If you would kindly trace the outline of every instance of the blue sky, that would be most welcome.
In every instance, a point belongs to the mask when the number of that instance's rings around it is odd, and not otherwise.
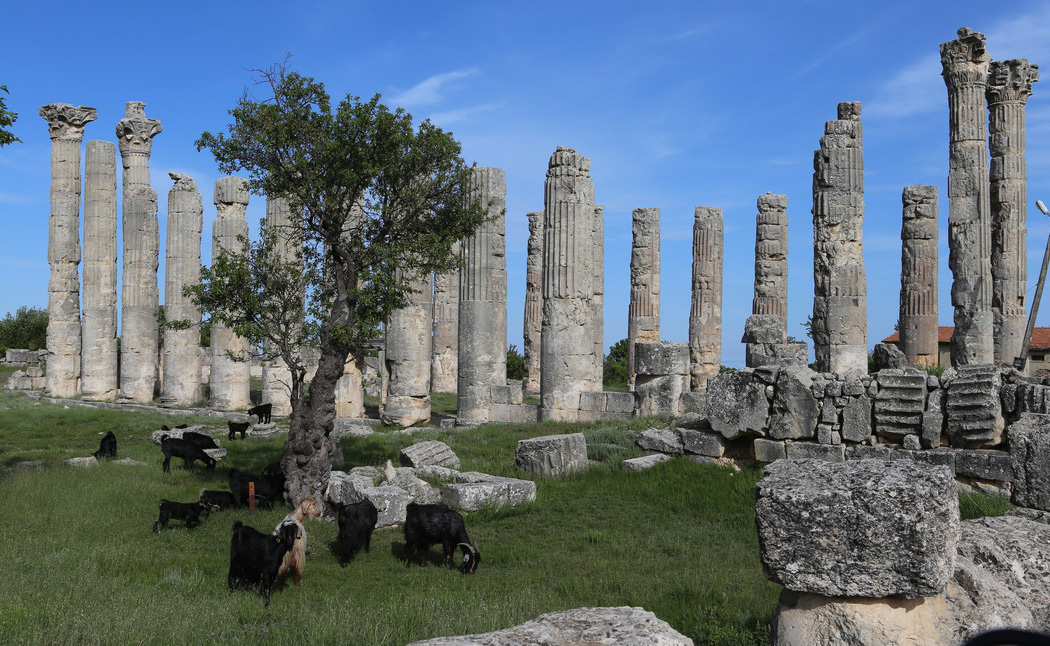
[[[863,102],[866,180],[865,260],[868,280],[869,345],[894,332],[899,299],[901,188],[913,184],[937,184],[940,196],[940,322],[952,325],[947,245],[948,110],[937,48],[963,26],[986,33],[992,59],[1026,58],[1050,71],[1050,3],[1025,1],[879,2],[528,2],[302,2],[135,4],[14,3],[4,9],[5,35],[0,41],[0,83],[9,86],[8,107],[20,114],[13,131],[23,142],[0,149],[0,315],[24,305],[46,308],[50,141],[38,108],[45,103],[62,102],[97,107],[100,118],[87,126],[85,138],[111,140],[127,100],[145,101],[147,117],[161,119],[164,131],[153,140],[152,182],[159,195],[162,242],[171,170],[190,174],[199,183],[205,202],[204,258],[210,257],[211,193],[218,172],[209,152],[197,152],[192,142],[204,131],[225,129],[229,110],[251,81],[251,71],[292,56],[290,67],[324,82],[333,97],[375,95],[455,133],[468,163],[505,168],[507,178],[508,338],[520,348],[528,211],[542,210],[546,161],[559,144],[591,157],[598,204],[605,204],[605,346],[626,336],[632,209],[644,206],[662,209],[662,337],[668,341],[687,341],[693,213],[697,205],[722,207],[725,218],[723,364],[743,367],[745,350],[739,342],[752,300],[756,198],[767,191],[789,195],[789,333],[804,339],[803,322],[812,310],[812,154],[839,101]],[[1039,82],[1028,104],[1029,293],[1033,293],[1050,221],[1031,205],[1036,198],[1050,201],[1050,104]],[[264,199],[254,197],[247,214],[254,228],[264,212]],[[1037,323],[1050,326],[1050,304],[1046,304]]]

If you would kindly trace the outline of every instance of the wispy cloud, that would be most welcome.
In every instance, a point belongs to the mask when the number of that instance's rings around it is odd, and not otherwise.
[[[442,100],[442,92],[448,89],[454,82],[478,74],[478,68],[468,68],[435,75],[428,78],[406,90],[389,98],[390,103],[398,106],[409,107],[433,104]]]
[[[501,103],[490,103],[473,106],[468,106],[461,108],[431,114],[428,118],[437,125],[442,126],[461,121],[476,114],[501,107]]]
[[[702,34],[711,32],[715,25],[713,24],[706,24],[669,35],[663,38],[663,42],[686,39]]]

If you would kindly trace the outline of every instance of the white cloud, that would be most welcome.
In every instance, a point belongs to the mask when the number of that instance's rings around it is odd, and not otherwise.
[[[442,99],[441,92],[455,81],[478,74],[477,68],[470,68],[434,75],[424,80],[411,88],[389,98],[390,103],[397,106],[407,107],[425,105],[436,103]]]
[[[494,102],[489,104],[485,104],[460,108],[432,114],[428,118],[434,123],[439,126],[445,126],[449,124],[461,121],[476,114],[496,108],[502,105]]]

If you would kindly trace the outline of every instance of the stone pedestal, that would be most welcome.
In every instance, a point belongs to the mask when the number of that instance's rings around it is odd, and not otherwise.
[[[528,212],[529,230],[530,234],[527,247],[526,284],[523,333],[524,345],[525,375],[523,381],[523,392],[529,396],[540,396],[540,373],[542,306],[543,221],[544,212]]]
[[[83,307],[81,365],[81,397],[90,401],[115,401],[118,391],[117,310],[117,231],[116,145],[110,142],[93,140],[87,142],[86,154],[84,228]]]
[[[638,208],[633,211],[632,228],[633,238],[630,271],[631,286],[628,319],[627,385],[629,390],[634,390],[636,369],[634,351],[636,343],[660,342],[660,210],[656,208]]]
[[[213,409],[225,411],[244,410],[250,406],[250,348],[247,340],[237,335],[225,326],[215,322],[212,327],[211,342],[210,402]],[[213,224],[213,248],[212,263],[216,261],[220,253],[241,254],[246,252],[238,238],[248,236],[248,227],[245,217],[249,196],[243,177],[228,176],[216,180],[214,194],[217,217]]]
[[[919,367],[932,367],[938,364],[938,199],[936,186],[910,186],[903,189],[902,261],[899,327],[900,348],[909,362]]]
[[[182,329],[165,329],[163,333],[163,357],[161,387],[161,404],[167,406],[192,406],[202,398],[200,355],[200,331],[201,313],[188,296],[183,295],[183,287],[200,284],[201,238],[203,226],[203,210],[201,197],[195,181],[186,174],[168,173],[175,182],[169,193],[168,208],[165,285],[165,316],[170,321],[186,321],[189,326]]]
[[[723,247],[723,218],[721,209],[713,207],[696,207],[693,234],[692,302],[689,321],[689,344],[690,377],[689,391],[706,391],[708,379],[720,373],[721,360],[722,261]]]

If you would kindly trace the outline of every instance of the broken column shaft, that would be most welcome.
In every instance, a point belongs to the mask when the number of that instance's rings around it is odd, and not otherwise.
[[[90,401],[114,401],[118,394],[117,306],[117,230],[116,145],[111,142],[92,140],[86,146],[84,225],[83,308],[81,364],[81,397]]]
[[[630,294],[628,318],[627,383],[628,390],[634,390],[636,370],[635,348],[637,343],[660,342],[660,208],[637,208],[632,213],[632,245],[630,269]]]

